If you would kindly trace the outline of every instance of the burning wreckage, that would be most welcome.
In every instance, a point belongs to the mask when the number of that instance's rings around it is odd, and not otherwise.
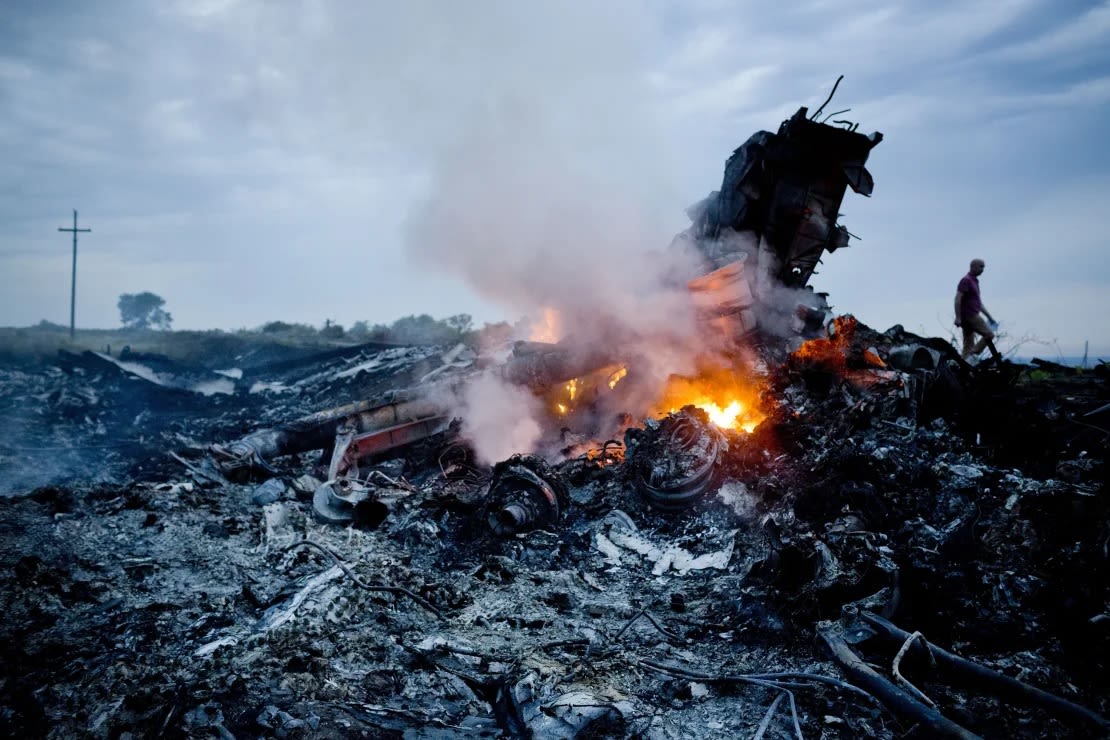
[[[689,210],[692,223],[671,248],[696,254],[704,269],[686,285],[700,321],[695,373],[658,378],[621,346],[537,336],[496,351],[366,345],[282,360],[241,358],[234,378],[144,355],[64,354],[50,371],[6,369],[3,402],[10,424],[0,454],[29,467],[54,448],[52,469],[89,481],[78,485],[23,478],[25,493],[4,499],[5,647],[0,726],[9,735],[93,736],[440,737],[1106,737],[1104,674],[1110,657],[1105,376],[990,361],[972,369],[942,339],[913,336],[897,326],[880,333],[841,315],[807,285],[822,255],[847,245],[849,234],[836,220],[846,190],[871,194],[866,158],[883,137],[820,122],[803,107],[774,133],[757,132],[728,158],[721,188]],[[485,464],[452,400],[481,382],[510,386],[540,412],[533,447]],[[38,450],[4,445],[33,427],[44,441]]]

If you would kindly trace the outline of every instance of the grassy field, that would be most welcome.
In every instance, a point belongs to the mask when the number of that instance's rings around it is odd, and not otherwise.
[[[0,327],[0,362],[11,363],[38,362],[55,357],[59,351],[80,352],[88,350],[117,354],[128,346],[134,352],[161,354],[185,363],[214,367],[229,363],[244,353],[270,349],[275,355],[298,354],[356,345],[357,341],[324,338],[315,333],[297,331],[270,334],[251,331],[226,332],[218,330],[202,331],[172,331],[121,329],[78,329],[71,340],[68,328],[50,325],[20,328]]]

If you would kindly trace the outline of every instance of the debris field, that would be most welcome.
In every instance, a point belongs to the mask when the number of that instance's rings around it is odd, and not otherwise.
[[[1106,737],[1110,659],[1110,500],[1107,493],[1110,404],[1105,364],[1081,372],[1042,361],[965,363],[946,340],[913,335],[897,325],[881,332],[840,314],[807,285],[821,256],[847,244],[849,234],[835,222],[845,189],[867,196],[874,184],[863,163],[882,136],[819,123],[803,107],[775,133],[758,132],[728,159],[721,188],[690,210],[691,227],[671,245],[699,261],[686,286],[701,331],[694,372],[654,382],[642,344],[528,338],[496,346],[357,345],[309,353],[249,345],[188,363],[144,352],[62,352],[48,359],[13,359],[0,366],[0,651],[0,734],[13,737],[540,738],[923,738]],[[519,418],[498,418],[494,432],[533,424],[538,442],[492,459],[453,400],[482,383],[523,395]]]
[[[3,369],[3,414],[35,426],[39,450],[3,448],[5,467],[60,471],[51,484],[23,483],[2,500],[5,664],[0,721],[7,735],[32,736],[515,737],[790,737],[862,737],[938,736],[932,713],[983,737],[1102,736],[1108,644],[1106,434],[1088,413],[1106,405],[1105,374],[1047,373],[1033,366],[957,368],[919,399],[910,392],[924,373],[858,367],[835,370],[795,355],[774,366],[764,394],[768,416],[751,434],[716,429],[693,407],[629,430],[624,440],[551,465],[523,456],[492,470],[475,464],[452,428],[372,460],[362,478],[388,513],[344,525],[319,521],[312,503],[324,462],[316,452],[279,458],[274,477],[232,484],[210,463],[209,440],[234,438],[259,417],[290,418],[328,398],[375,396],[435,369],[444,348],[368,348],[353,356],[307,360],[269,376],[289,390],[204,396],[130,375],[96,355],[62,357],[56,366]],[[487,501],[495,477],[509,469],[560,487],[560,510],[531,530],[507,533]],[[894,708],[837,660],[847,650],[931,713],[915,716]],[[927,658],[926,643],[1053,696],[1042,702]],[[716,450],[711,483],[666,509],[655,505],[671,479],[699,473],[708,447]],[[907,340],[896,328],[866,343],[888,357]],[[657,469],[677,437],[695,439]],[[952,393],[979,399],[950,413]]]

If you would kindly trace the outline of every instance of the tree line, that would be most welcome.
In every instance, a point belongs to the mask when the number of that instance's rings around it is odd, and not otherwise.
[[[405,316],[387,324],[357,321],[347,328],[326,318],[322,329],[307,324],[278,321],[268,322],[254,330],[262,334],[304,337],[315,336],[328,339],[346,339],[355,341],[406,344],[442,344],[467,340],[475,332],[470,314],[456,314],[439,320],[427,314]],[[135,294],[121,294],[118,303],[122,327],[129,329],[146,329],[169,330],[172,325],[172,315],[165,310],[165,300],[151,291]],[[487,325],[482,332],[501,329],[500,325]]]
[[[441,319],[436,319],[427,314],[404,316],[389,324],[372,323],[358,320],[346,328],[339,324],[326,319],[324,327],[318,329],[307,324],[272,321],[261,326],[258,331],[264,334],[287,334],[304,335],[315,334],[324,338],[404,344],[441,344],[464,340],[473,330],[472,316],[465,314],[458,314]]]

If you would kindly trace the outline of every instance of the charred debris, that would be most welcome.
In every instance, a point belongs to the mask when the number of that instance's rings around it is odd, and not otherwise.
[[[613,348],[526,340],[490,353],[463,347],[365,345],[323,354],[264,361],[224,374],[141,354],[64,353],[50,366],[14,365],[0,369],[0,464],[9,491],[0,504],[5,585],[0,730],[10,736],[187,737],[1105,737],[1110,622],[1106,372],[994,361],[967,366],[944,339],[914,336],[897,325],[881,333],[831,309],[808,285],[819,259],[849,242],[837,218],[846,190],[871,194],[866,158],[882,137],[801,109],[774,133],[758,132],[729,157],[720,189],[689,210],[692,223],[672,247],[697,252],[705,270],[689,281],[690,296],[716,348],[717,363],[659,389],[646,404],[636,365]],[[449,398],[479,373],[529,391],[546,411],[539,445],[491,465],[480,463]]]

